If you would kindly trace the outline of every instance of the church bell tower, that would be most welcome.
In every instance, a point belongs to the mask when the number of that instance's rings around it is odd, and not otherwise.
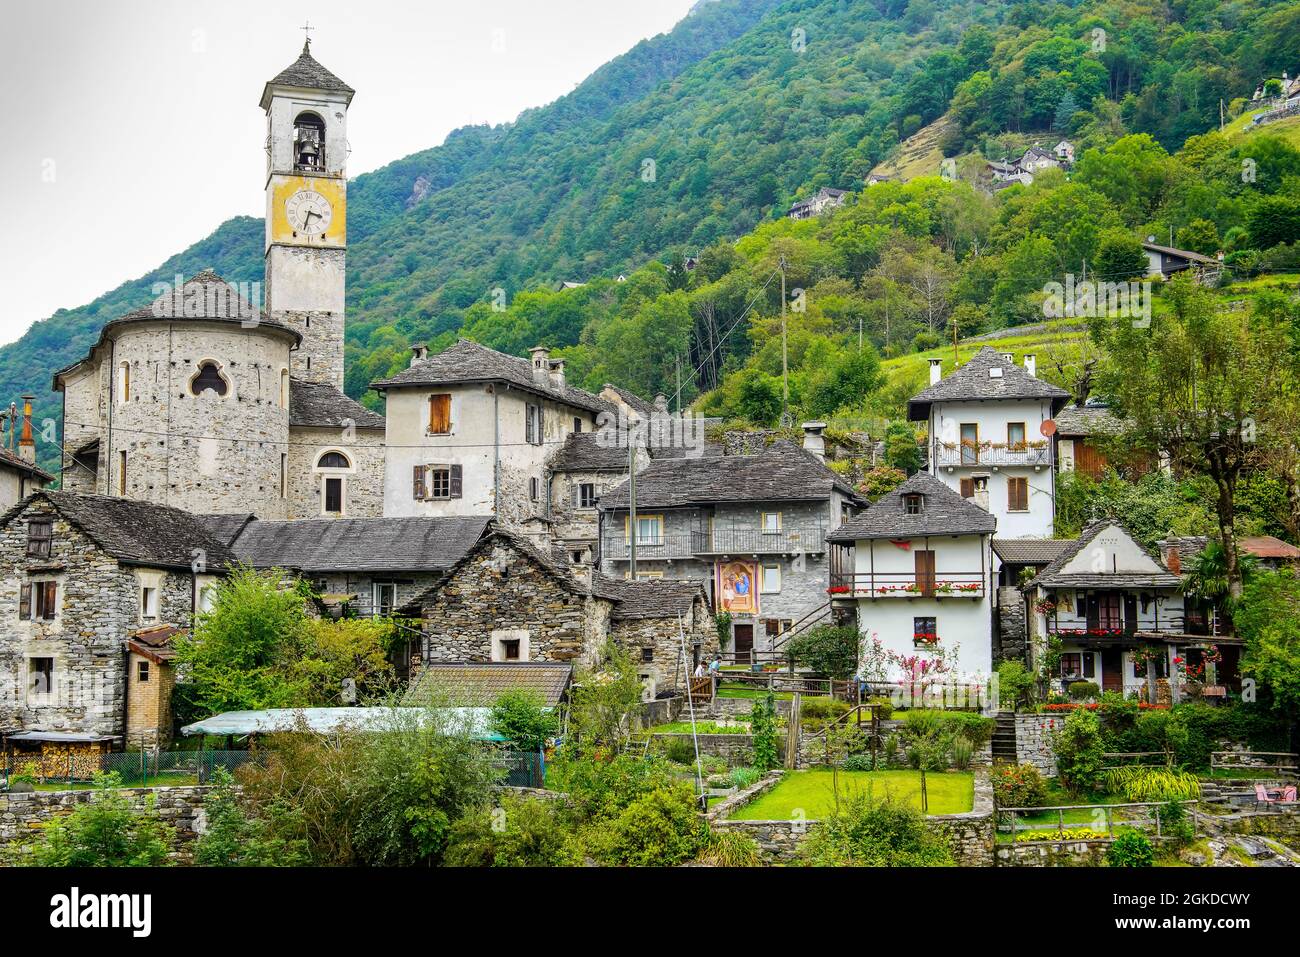
[[[267,143],[265,293],[269,318],[293,327],[303,336],[300,348],[291,355],[291,375],[297,379],[343,387],[346,231],[346,113],[355,91],[312,58],[308,38],[299,59],[266,84],[260,104],[267,114]]]

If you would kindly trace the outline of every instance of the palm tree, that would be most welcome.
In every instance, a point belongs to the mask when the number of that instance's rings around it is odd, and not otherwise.
[[[1237,598],[1232,594],[1228,551],[1218,539],[1211,539],[1204,550],[1187,563],[1180,588],[1184,595],[1212,603],[1218,615],[1231,631],[1231,617]],[[1255,556],[1243,553],[1239,555],[1238,564],[1243,580],[1249,577],[1256,568],[1258,561]]]

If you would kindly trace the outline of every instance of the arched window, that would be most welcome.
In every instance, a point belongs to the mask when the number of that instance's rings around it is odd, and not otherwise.
[[[218,363],[211,361],[200,362],[198,373],[191,379],[190,390],[193,395],[200,396],[207,390],[211,390],[221,397],[228,393],[228,384],[219,370]]]
[[[351,464],[347,457],[341,452],[333,451],[329,451],[322,454],[317,461],[316,466],[319,469],[350,468]]]
[[[320,116],[312,112],[303,112],[294,121],[294,163],[296,168],[307,170],[325,170],[324,137],[325,128],[324,123]]]

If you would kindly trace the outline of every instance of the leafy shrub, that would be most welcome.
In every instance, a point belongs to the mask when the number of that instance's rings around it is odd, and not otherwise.
[[[611,865],[644,866],[673,866],[695,857],[707,839],[707,828],[696,810],[696,802],[690,786],[681,782],[658,787],[638,797],[615,818],[590,835],[590,847],[599,861]]]
[[[300,838],[287,838],[281,835],[293,833],[297,828],[285,825],[284,819],[293,816],[293,809],[277,805],[269,806],[265,811],[271,820],[253,815],[241,803],[234,789],[232,776],[225,768],[216,767],[211,778],[213,788],[208,794],[204,805],[208,822],[207,829],[193,844],[193,860],[196,865],[209,867],[304,866],[310,862],[305,841]]]
[[[693,764],[696,758],[695,743],[688,737],[687,736],[662,738],[664,755],[672,762],[680,764]]]
[[[1030,703],[1034,680],[1033,674],[1026,669],[1023,663],[1016,661],[1004,661],[998,665],[999,695],[999,707],[1003,710],[1014,711]]]
[[[1026,763],[1015,765],[1004,763],[997,763],[990,769],[990,776],[996,802],[999,807],[1041,807],[1047,803],[1047,781],[1034,765]]]
[[[814,866],[940,866],[953,864],[950,848],[942,837],[926,828],[923,817],[919,811],[890,800],[873,802],[863,794],[853,794],[841,801],[838,809],[812,827],[801,851],[802,862]]]
[[[1068,688],[1069,695],[1074,700],[1090,700],[1096,698],[1100,690],[1099,686],[1096,682],[1086,681],[1077,681],[1071,683]]]
[[[1200,784],[1195,774],[1183,770],[1144,766],[1129,766],[1112,769],[1105,773],[1106,788],[1113,793],[1121,794],[1130,802],[1138,803],[1192,800],[1199,797],[1201,792]]]
[[[976,749],[990,741],[996,724],[994,720],[972,712],[931,709],[913,709],[905,712],[902,733],[905,740],[921,737],[931,737],[949,741],[959,735],[966,737]]]
[[[857,672],[862,638],[857,628],[852,626],[819,625],[795,636],[788,642],[787,649],[796,662],[831,679],[847,680]]]
[[[869,699],[867,703],[871,705],[881,721],[892,719],[894,710],[893,704],[887,697],[874,697]]]
[[[564,791],[568,796],[570,806],[578,819],[588,821],[616,816],[641,795],[653,789],[673,783],[676,779],[670,767],[660,757],[622,754],[608,760],[562,757],[551,765],[556,789]]]
[[[1183,847],[1192,843],[1196,838],[1195,826],[1185,806],[1178,800],[1172,800],[1156,810],[1161,830],[1161,836],[1170,840],[1177,846]]]
[[[42,824],[39,839],[30,846],[30,852],[17,858],[20,863],[43,867],[153,867],[167,864],[169,848],[175,831],[158,816],[150,795],[143,809],[137,809],[120,789],[120,778],[115,774],[96,774],[94,779],[95,791],[88,803],[77,805],[71,813]]]
[[[877,769],[877,762],[870,753],[862,753],[847,755],[840,763],[840,769],[847,771],[873,771]]]
[[[758,867],[761,863],[761,852],[758,844],[751,836],[735,831],[719,831],[709,835],[697,859],[701,863],[711,866],[728,867]]]
[[[811,697],[802,699],[800,710],[801,725],[804,732],[810,734],[819,732],[849,712],[853,706],[829,697]]]
[[[1015,838],[1016,842],[1043,841],[1063,841],[1094,840],[1101,836],[1099,833],[1088,828],[1067,828],[1065,829],[1049,829],[1020,831]]]
[[[452,826],[443,863],[447,866],[480,867],[544,867],[569,866],[580,862],[568,828],[555,801],[504,795],[499,808],[484,808],[463,817]]]
[[[950,756],[954,767],[963,771],[969,769],[974,751],[974,747],[971,741],[963,735],[959,734],[954,737],[950,746]]]
[[[762,772],[754,768],[746,767],[741,767],[732,769],[730,778],[732,786],[742,789],[747,788],[756,783],[762,776]]]
[[[780,766],[782,760],[778,740],[774,697],[770,692],[760,699],[756,699],[752,707],[750,718],[752,733],[753,758],[752,763],[753,767],[761,772],[765,772]]]
[[[1112,867],[1151,867],[1154,862],[1154,848],[1151,841],[1144,835],[1136,831],[1126,830],[1116,837],[1107,852],[1107,864]]]
[[[533,754],[541,751],[547,740],[555,735],[557,730],[556,718],[553,711],[545,707],[545,700],[540,693],[531,689],[519,688],[506,691],[498,697],[489,714],[489,729],[512,743],[518,750]]]
[[[1104,749],[1102,742],[1098,718],[1091,710],[1079,709],[1070,712],[1063,725],[1053,736],[1052,748],[1056,759],[1058,775],[1068,788],[1075,794],[1095,789],[1100,780]]]

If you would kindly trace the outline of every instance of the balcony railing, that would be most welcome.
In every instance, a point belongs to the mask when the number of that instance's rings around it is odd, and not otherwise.
[[[935,452],[936,464],[941,467],[956,466],[1046,466],[1051,464],[1051,446],[1045,442],[1033,442],[1010,445],[994,443],[950,443],[938,442]]]
[[[959,572],[937,571],[932,578],[920,578],[913,572],[882,572],[836,573],[831,575],[829,593],[833,597],[900,598],[923,598],[932,599],[957,598],[980,599],[986,595],[986,581],[984,572]]]
[[[671,559],[692,557],[692,536],[688,534],[678,534],[639,538],[636,547],[638,559]],[[625,536],[607,536],[602,541],[602,557],[611,560],[630,560],[630,543]]]
[[[731,554],[772,554],[825,552],[826,548],[825,538],[827,531],[824,525],[785,528],[784,530],[772,532],[755,529],[716,529],[692,533],[692,546],[694,553],[702,555]]]

